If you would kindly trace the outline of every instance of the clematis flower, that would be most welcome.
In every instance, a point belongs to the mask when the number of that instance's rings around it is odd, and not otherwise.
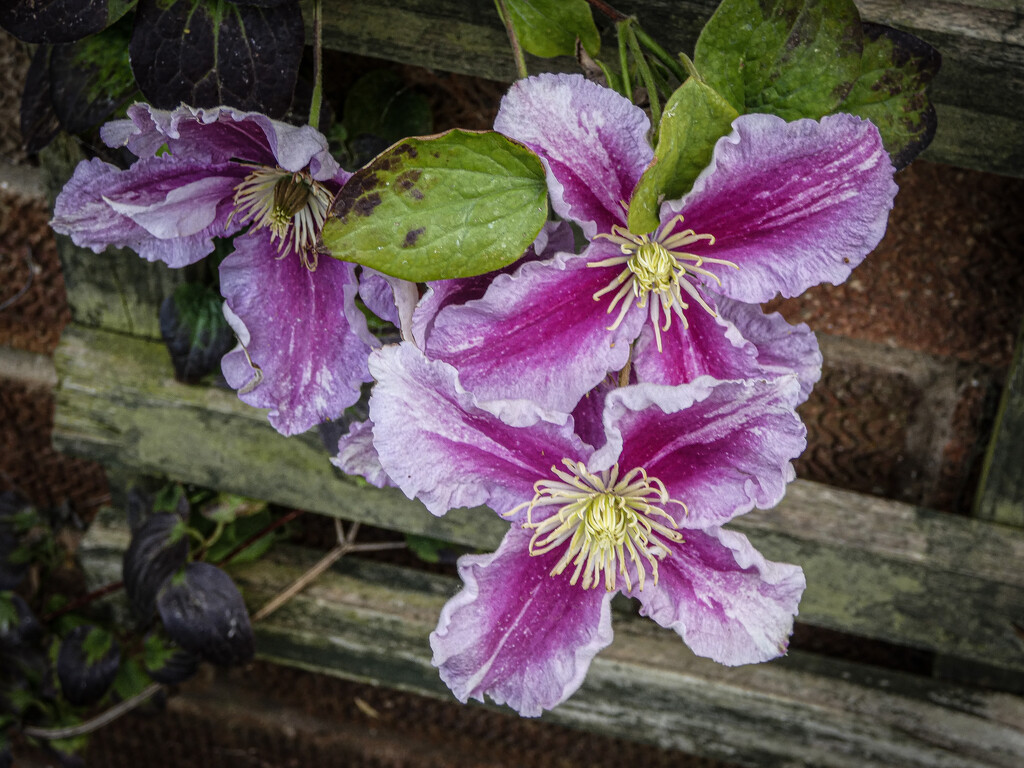
[[[226,313],[242,345],[222,359],[223,375],[245,403],[270,410],[269,421],[281,434],[296,434],[337,415],[359,398],[360,385],[370,379],[365,359],[376,343],[354,301],[360,287],[353,265],[331,259],[318,259],[314,244],[334,194],[350,175],[331,158],[325,138],[310,126],[297,127],[229,108],[159,110],[138,103],[128,109],[128,119],[107,123],[100,133],[109,146],[125,146],[140,159],[125,171],[96,158],[81,163],[55,202],[53,228],[98,253],[109,246],[130,247],[146,259],[181,268],[213,252],[213,238],[235,235],[234,250],[220,265],[220,289],[226,303]]]
[[[658,230],[637,236],[626,228],[626,211],[637,181],[655,158],[647,139],[649,121],[642,111],[618,94],[575,75],[542,75],[517,82],[504,98],[494,128],[532,148],[544,161],[552,205],[558,215],[579,225],[590,243],[582,253],[564,252],[496,278],[482,297],[440,309],[421,342],[429,356],[449,362],[459,370],[463,384],[484,399],[533,397],[549,408],[567,412],[609,372],[621,370],[630,360],[641,381],[679,383],[707,374],[721,379],[761,377],[781,367],[800,376],[805,397],[816,377],[812,337],[806,326],[791,327],[780,317],[765,318],[756,305],[777,295],[793,296],[820,282],[841,283],[882,237],[895,192],[892,166],[874,125],[850,114],[788,123],[771,115],[743,115],[734,121],[732,133],[716,142],[711,162],[684,198],[663,202]],[[762,354],[742,329],[761,329],[772,348]]]
[[[764,661],[784,654],[805,581],[799,567],[766,561],[743,535],[720,528],[734,516],[777,503],[794,474],[790,462],[804,448],[804,429],[793,411],[800,387],[794,375],[771,381],[716,381],[708,377],[675,387],[649,384],[597,389],[575,416],[552,422],[536,403],[496,409],[462,387],[455,369],[441,361],[428,360],[414,345],[405,343],[372,353],[369,366],[377,382],[369,407],[381,466],[407,496],[418,498],[438,516],[453,507],[485,504],[510,522],[510,529],[495,554],[461,557],[458,568],[465,587],[445,605],[431,641],[434,665],[459,700],[491,698],[531,717],[560,704],[581,685],[593,656],[612,641],[610,601],[619,592],[639,600],[641,613],[678,633],[694,652],[729,666]],[[516,413],[515,426],[495,412]],[[600,436],[599,446],[586,441],[583,436]]]

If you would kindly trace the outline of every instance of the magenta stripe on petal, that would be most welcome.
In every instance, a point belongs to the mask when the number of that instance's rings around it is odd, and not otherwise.
[[[805,429],[795,414],[794,406],[800,390],[795,376],[769,381],[717,382],[704,376],[691,383],[670,387],[642,383],[612,391],[606,398],[604,419],[609,442],[593,456],[588,466],[593,472],[619,462],[623,470],[641,467],[664,483],[671,497],[687,505],[688,514],[677,519],[682,528],[701,528],[722,523],[755,507],[770,508],[783,497],[786,484],[796,477],[791,462],[802,452],[806,444]]]
[[[370,380],[367,359],[373,339],[366,327],[365,318],[354,303],[357,287],[353,265],[332,259],[322,259],[314,272],[309,271],[294,253],[281,258],[265,232],[237,237],[234,251],[220,265],[221,291],[231,309],[244,324],[250,338],[247,349],[253,363],[262,370],[262,381],[239,398],[255,407],[270,409],[269,422],[284,435],[298,434],[323,421],[339,417],[344,409],[358,400],[361,384]],[[252,384],[254,374],[241,350],[229,353],[222,361],[222,370],[230,385],[238,390]]]
[[[734,262],[740,269],[712,265],[707,267],[721,279],[720,291],[729,297],[750,303],[766,302],[778,293],[792,297],[821,282],[841,283],[882,238],[897,187],[893,180],[894,170],[874,125],[852,115],[830,115],[819,121],[805,119],[790,123],[771,115],[751,114],[738,117],[731,134],[717,141],[711,165],[700,175],[692,191],[681,201],[666,202],[662,210],[663,223],[680,211],[685,216],[683,227],[716,237],[714,245],[701,241],[687,248],[697,255]]]
[[[531,557],[528,551],[530,533],[512,527],[495,554],[461,557],[458,568],[465,587],[443,608],[438,627],[430,636],[434,664],[457,698],[465,703],[471,698],[483,701],[485,694],[499,704],[506,704],[524,716],[537,716],[561,703],[579,688],[595,655],[612,641],[610,606],[612,594],[602,589],[584,590],[570,584],[567,574],[555,577],[549,575],[560,553]]]
[[[501,515],[533,497],[533,483],[550,474],[550,467],[565,458],[580,459],[588,452],[572,431],[572,422],[566,417],[557,425],[544,420],[549,415],[529,401],[505,404],[506,408],[516,408],[521,427],[512,427],[481,406],[475,397],[461,386],[455,369],[441,361],[427,360],[413,344],[405,343],[383,348],[370,357],[370,370],[377,381],[370,402],[370,417],[374,424],[374,442],[385,471],[409,498],[419,498],[432,513],[440,516],[453,507],[474,507],[485,503]]]
[[[625,224],[625,212],[619,203],[628,201],[639,178],[653,159],[653,151],[647,141],[649,121],[643,111],[614,91],[591,82],[578,75],[560,74],[543,74],[516,82],[503,99],[495,124],[496,130],[527,145],[541,157],[549,170],[548,183],[554,210],[561,216],[578,222],[589,239],[599,232],[608,232],[613,224]]]
[[[767,661],[785,654],[800,599],[806,584],[802,570],[794,565],[766,561],[742,534],[712,528],[707,530],[686,530],[684,542],[673,546],[673,551],[659,563],[658,585],[647,583],[642,591],[636,590],[631,594],[641,601],[641,612],[662,626],[675,630],[696,654],[730,666]]]
[[[608,295],[595,302],[593,294],[606,286],[621,270],[614,267],[589,268],[587,253],[579,256],[560,254],[550,261],[526,263],[513,275],[497,275],[483,298],[443,309],[437,316],[427,341],[426,353],[458,368],[462,383],[482,400],[531,398],[545,408],[565,413],[571,412],[581,398],[610,372],[622,369],[628,358],[630,345],[648,314],[634,305],[616,330],[608,330],[617,315],[607,313]]]

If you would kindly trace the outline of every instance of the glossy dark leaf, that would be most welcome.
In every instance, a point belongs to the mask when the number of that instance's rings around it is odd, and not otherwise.
[[[247,611],[241,595],[231,578],[222,570],[211,564],[203,562],[192,562],[168,581],[158,595],[157,604],[167,635],[185,650],[215,664],[224,666],[244,663],[252,658],[254,651],[254,639]]]
[[[128,58],[130,27],[126,20],[111,27],[101,33],[74,43],[54,46],[50,59],[50,99],[62,128],[71,133],[83,133],[105,122],[120,108],[137,97],[138,93]]]
[[[937,124],[936,114],[926,89],[941,68],[941,56],[935,48],[914,35],[882,25],[865,23],[864,28],[865,41],[861,75],[844,101],[835,111],[853,113],[872,121],[880,131],[885,147],[897,169],[905,167],[932,142]]]
[[[20,128],[26,153],[35,154],[48,145],[60,129],[60,124],[53,106],[50,90],[49,64],[51,49],[50,45],[40,45],[33,55],[26,77],[20,109]]]
[[[206,285],[187,283],[178,286],[172,295],[163,300],[159,315],[161,334],[168,348],[177,380],[187,383],[196,383],[205,375],[219,368],[220,360],[234,345],[235,337],[222,312],[223,300],[215,290]]]
[[[61,643],[57,659],[57,675],[65,698],[73,705],[80,706],[95,702],[104,695],[116,677],[120,662],[120,646],[109,632],[93,625],[81,625],[71,630]]]
[[[180,683],[194,675],[198,668],[199,658],[177,646],[159,634],[154,632],[146,636],[144,643],[144,651],[143,662],[146,671],[154,681],[169,685]]]
[[[406,137],[426,135],[433,131],[432,114],[429,103],[423,95],[408,87],[396,72],[382,69],[372,71],[360,78],[348,92],[344,105],[343,122],[353,145],[363,141],[363,147],[352,146],[353,155],[357,155],[356,164],[361,166],[394,143]]]
[[[234,4],[225,0],[140,0],[130,47],[132,64],[137,81],[146,98],[157,107],[172,108],[182,102],[199,107],[226,105],[279,117],[287,112],[292,100],[304,43],[304,28],[298,0],[289,0],[273,8]]]
[[[135,0],[5,0],[0,5],[0,26],[23,41],[34,43],[62,43],[75,41],[101,31],[118,20],[135,4]]]
[[[183,566],[188,554],[188,539],[183,533],[184,522],[176,515],[164,513],[154,515],[144,522],[133,535],[123,558],[123,578],[126,592],[134,611],[144,621],[152,617],[158,592],[168,578]]]

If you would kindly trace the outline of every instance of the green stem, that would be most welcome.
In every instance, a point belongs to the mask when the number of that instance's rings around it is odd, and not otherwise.
[[[687,70],[662,47],[641,28],[638,25],[634,30],[637,39],[649,50],[654,54],[656,58],[664,64],[681,82],[686,80],[687,74]]]
[[[632,88],[632,80],[629,70],[628,52],[626,36],[630,22],[629,18],[616,23],[616,29],[618,41],[619,55],[623,89],[622,93],[628,100],[633,101]]]
[[[314,0],[313,9],[313,54],[314,82],[309,114],[309,124],[319,131],[321,107],[323,95],[322,78],[322,0]]]
[[[641,78],[647,90],[651,112],[651,120],[656,135],[660,124],[661,112],[657,86],[643,51],[634,32],[633,25],[626,25],[627,41],[637,65]]]
[[[516,66],[517,74],[520,79],[526,79],[528,75],[524,54],[515,31],[511,18],[504,0],[495,0],[495,4],[498,14],[506,29]]]
[[[691,59],[684,53],[679,53],[678,57],[684,68],[687,75],[702,83],[705,82],[704,78],[700,75]]]

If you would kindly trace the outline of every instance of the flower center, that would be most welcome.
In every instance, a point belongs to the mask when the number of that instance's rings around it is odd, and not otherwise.
[[[255,231],[264,227],[270,230],[272,243],[276,243],[281,259],[291,252],[296,252],[310,272],[316,269],[318,259],[316,249],[317,236],[323,225],[332,199],[331,193],[321,184],[313,179],[308,172],[291,172],[278,168],[259,167],[236,186],[232,216],[237,214],[242,222],[251,222]]]
[[[595,588],[603,580],[606,591],[615,591],[618,575],[624,579],[627,591],[633,589],[629,563],[635,567],[639,590],[643,590],[648,566],[651,571],[654,585],[658,583],[658,560],[670,551],[667,542],[679,543],[683,541],[673,517],[661,507],[670,503],[678,504],[686,511],[686,504],[670,498],[663,483],[659,479],[649,477],[643,468],[634,469],[619,479],[619,464],[598,474],[589,473],[583,463],[562,459],[567,471],[551,467],[558,480],[540,480],[534,486],[535,494],[532,500],[516,507],[505,515],[511,515],[525,507],[528,521],[522,527],[535,530],[529,547],[530,555],[541,555],[565,544],[565,551],[551,572],[552,577],[563,573],[571,564],[575,568],[569,583],[576,585],[582,576],[582,589]],[[536,523],[533,518],[536,508],[557,505],[557,512]]]
[[[617,329],[635,300],[640,308],[649,307],[649,314],[655,333],[658,350],[662,351],[661,332],[669,330],[675,314],[687,329],[689,324],[683,311],[690,307],[684,293],[712,316],[716,314],[699,292],[697,286],[701,275],[722,284],[720,279],[705,268],[704,264],[716,264],[738,269],[737,265],[729,261],[700,256],[686,251],[685,247],[704,239],[713,246],[715,239],[711,234],[698,234],[692,229],[675,232],[676,225],[682,223],[684,216],[678,215],[657,230],[652,239],[649,235],[633,235],[625,227],[614,225],[611,232],[595,235],[619,245],[622,255],[590,263],[588,267],[626,266],[606,287],[592,295],[595,300],[618,288],[607,309],[609,314],[621,303],[618,316],[608,330]]]

